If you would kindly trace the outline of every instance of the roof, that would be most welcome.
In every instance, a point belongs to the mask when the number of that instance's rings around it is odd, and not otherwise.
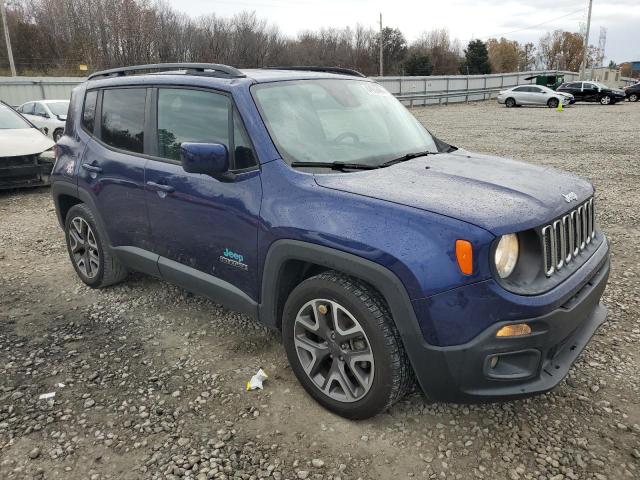
[[[297,70],[293,70],[269,68],[270,69],[253,69],[241,70],[245,75],[253,80],[257,83],[262,83],[278,81],[314,79],[352,79],[363,80],[367,77],[360,77],[342,74],[315,71]]]
[[[297,80],[322,79],[352,80],[371,81],[357,73],[344,68],[344,73],[335,73],[315,70],[323,67],[291,67],[238,70],[232,67],[211,65],[211,70],[208,64],[155,64],[114,69],[102,72],[97,72],[88,78],[89,84],[103,87],[126,85],[164,84],[177,84],[215,88],[228,91],[241,85],[249,86],[253,84]],[[157,70],[150,73],[131,75],[125,74],[147,70]]]

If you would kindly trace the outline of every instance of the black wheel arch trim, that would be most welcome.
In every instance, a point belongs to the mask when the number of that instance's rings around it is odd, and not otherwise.
[[[109,246],[112,245],[107,232],[104,222],[94,201],[90,194],[86,191],[80,188],[74,183],[62,180],[58,180],[52,183],[51,189],[57,216],[60,225],[64,230],[65,219],[63,218],[60,203],[60,196],[65,195],[78,199],[80,202],[85,204],[91,209],[98,224],[99,233],[106,241]]]
[[[448,367],[441,354],[437,351],[438,347],[428,345],[423,336],[409,296],[402,282],[392,271],[381,265],[353,254],[316,244],[295,240],[282,239],[274,242],[267,253],[263,271],[261,297],[262,302],[259,306],[259,320],[270,328],[279,329],[281,323],[278,310],[278,292],[282,285],[282,268],[288,260],[296,260],[306,262],[335,270],[360,279],[378,290],[388,304],[393,320],[402,340],[414,373],[426,367],[435,371],[448,372]],[[422,384],[420,377],[418,376],[422,388],[427,394],[433,389],[433,385]]]

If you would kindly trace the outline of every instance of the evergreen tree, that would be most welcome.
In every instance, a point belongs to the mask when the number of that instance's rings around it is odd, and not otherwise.
[[[471,75],[478,74],[486,74],[491,73],[491,66],[489,61],[489,57],[486,44],[480,40],[473,40],[469,42],[467,49],[464,50],[465,58],[460,67],[461,74],[467,74]]]
[[[404,61],[404,74],[410,76],[430,76],[433,70],[433,66],[430,57],[424,53],[414,52]]]

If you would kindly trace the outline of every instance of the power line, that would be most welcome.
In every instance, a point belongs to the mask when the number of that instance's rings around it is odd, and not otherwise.
[[[478,39],[483,40],[490,38],[495,38],[523,31],[532,29],[549,23],[560,19],[568,17],[577,13],[581,13],[585,10],[582,8],[571,12],[558,17],[553,18],[537,24],[515,30],[487,36]]]

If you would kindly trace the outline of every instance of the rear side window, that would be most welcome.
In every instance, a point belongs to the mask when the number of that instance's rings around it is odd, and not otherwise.
[[[101,140],[110,146],[135,153],[143,153],[144,147],[144,130],[146,90],[142,88],[127,88],[125,89],[109,89],[103,90],[103,94],[101,122]]]
[[[35,106],[34,111],[34,115],[42,117],[47,117],[48,115],[44,107],[41,103],[36,103]]]
[[[515,92],[524,92],[528,91],[528,87],[518,87],[512,90]]]
[[[229,131],[230,109],[231,105],[228,97],[217,93],[195,90],[171,88],[160,88],[158,92],[157,124],[158,136],[158,156],[173,160],[180,160],[180,147],[183,142],[214,143],[224,144],[231,152]]]
[[[88,132],[92,133],[94,132],[95,120],[97,97],[97,91],[93,90],[86,93],[83,111],[82,120],[82,125]]]
[[[17,111],[19,111],[24,114],[33,114],[34,104],[32,103],[28,103],[24,105]]]

